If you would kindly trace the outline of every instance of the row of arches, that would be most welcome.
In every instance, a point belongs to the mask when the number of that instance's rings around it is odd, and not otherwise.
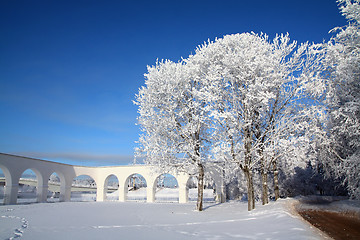
[[[114,174],[109,174],[100,188],[98,187],[96,182],[91,176],[83,174],[75,177],[72,181],[71,188],[70,201],[95,201],[99,199],[97,195],[99,190],[103,189],[103,201],[117,201],[121,200],[130,201],[148,201],[148,182],[142,174],[133,173],[127,177],[124,184],[120,183],[118,177]],[[38,179],[44,178],[37,169],[27,169],[21,175],[19,179],[19,183],[17,195],[17,203],[26,203],[41,202],[45,201],[50,202],[64,201],[65,199],[61,197],[62,191],[66,188],[65,183],[65,178],[61,173],[53,172],[48,179],[46,196],[40,197],[39,191],[40,185]],[[176,178],[172,174],[164,173],[156,177],[153,185],[154,197],[154,201],[159,202],[179,202],[179,184]],[[197,201],[197,178],[191,177],[187,180],[186,189],[188,190],[187,197],[188,201]],[[206,185],[204,201],[215,201],[215,184],[210,182]],[[0,203],[4,203],[6,180],[4,172],[0,166]],[[118,187],[122,185],[125,186],[124,188]]]
[[[3,204],[17,204],[20,190],[23,192],[34,190],[35,202],[44,202],[49,201],[49,194],[51,193],[50,199],[61,201],[70,201],[76,198],[84,199],[86,194],[89,198],[93,198],[97,201],[104,201],[114,199],[120,201],[125,201],[135,199],[141,197],[148,202],[163,201],[177,201],[180,203],[185,203],[194,199],[194,192],[191,188],[196,185],[189,174],[182,172],[175,172],[165,173],[159,168],[155,166],[141,165],[102,167],[88,167],[76,166],[58,163],[8,154],[0,153],[0,168],[4,177],[2,183],[3,187]],[[225,201],[225,188],[223,178],[223,173],[219,167],[215,164],[208,164],[205,168],[206,174],[213,177],[213,184],[209,183],[210,188],[216,186],[212,193],[216,195],[216,200],[220,202]],[[27,172],[32,170],[37,182],[24,178],[23,180],[21,175]],[[36,187],[36,189],[24,189],[21,184]],[[87,175],[90,180],[86,181],[82,175]],[[173,199],[169,199],[169,195],[173,195]],[[85,183],[89,186],[80,186]]]

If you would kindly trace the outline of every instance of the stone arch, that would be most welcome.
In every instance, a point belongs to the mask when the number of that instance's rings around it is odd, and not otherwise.
[[[54,201],[61,201],[60,196],[63,195],[64,195],[65,189],[65,184],[66,184],[64,175],[60,172],[59,171],[55,171],[51,173],[48,180],[48,190],[47,199],[53,202]]]
[[[21,173],[19,176],[18,170],[19,172],[21,170],[17,169],[11,169],[4,165],[5,164],[0,164],[0,168],[1,168],[5,177],[4,194],[4,198],[3,203],[6,204],[16,204],[17,202],[18,188],[18,184]]]
[[[109,174],[106,178],[104,182],[104,186],[103,187],[104,191],[105,199],[106,200],[114,201],[119,200],[119,181],[118,177],[114,174]]]
[[[186,184],[186,186],[188,193],[188,201],[196,201],[197,199],[197,185],[198,181],[197,176],[190,176]]]
[[[216,199],[216,191],[217,187],[215,178],[214,180],[212,176],[212,175],[205,173],[204,182],[203,198],[203,202],[214,202]],[[188,200],[191,201],[197,201],[198,195],[198,180],[197,176],[191,176],[188,180],[186,186],[187,184],[188,194]]]
[[[128,176],[123,184],[124,187],[123,192],[124,196],[124,200],[145,201],[147,200],[147,190],[148,182],[144,176],[143,174],[137,173],[133,173]]]
[[[177,178],[173,175],[169,173],[162,173],[155,179],[154,184],[155,201],[160,202],[179,202],[179,184]]]
[[[71,201],[86,201],[84,202],[91,201],[96,201],[97,189],[97,184],[94,178],[88,174],[84,173],[85,174],[79,174],[75,176],[72,183],[71,192]]]
[[[21,201],[19,202],[25,203],[38,202],[42,202],[44,197],[43,194],[42,187],[43,189],[43,177],[40,171],[39,171],[35,168],[30,167],[30,168],[25,169],[20,175],[19,180],[19,187],[17,195],[17,200],[21,199]]]
[[[6,185],[10,184],[11,182],[11,177],[10,173],[7,168],[0,164],[0,199],[0,204],[4,203],[5,204],[6,189]]]

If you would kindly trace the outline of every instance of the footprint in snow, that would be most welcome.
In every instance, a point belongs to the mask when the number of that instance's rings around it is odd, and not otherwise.
[[[25,229],[28,227],[28,221],[24,218],[19,217],[15,216],[3,216],[5,215],[1,216],[1,218],[17,219],[21,221],[21,225],[22,224],[20,228],[15,229],[13,233],[14,236],[9,238],[9,240],[12,240],[17,238],[22,237],[23,234]]]

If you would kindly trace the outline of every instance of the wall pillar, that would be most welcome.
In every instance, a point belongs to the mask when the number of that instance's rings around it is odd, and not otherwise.
[[[63,183],[65,184],[61,183],[60,192],[59,201],[62,202],[70,202],[71,200],[71,183],[69,184]]]
[[[179,185],[179,203],[187,203],[188,201],[188,194],[189,190],[187,186],[185,185],[187,184],[183,184]]]
[[[47,202],[48,185],[49,184],[44,184],[38,183],[37,190],[37,202],[43,203],[41,202]]]
[[[120,182],[119,180],[119,185],[118,189],[119,195],[119,201],[121,202],[125,202],[127,199],[127,194],[128,190],[127,186],[121,185],[120,186]]]
[[[217,203],[224,203],[226,200],[226,186],[224,180],[224,171],[220,171],[217,177],[218,178],[215,178],[216,197],[215,199]]]
[[[19,185],[17,180],[17,183],[15,184],[7,184],[7,182],[5,186],[4,197],[4,204],[7,205],[12,205],[17,203],[17,198]]]
[[[189,175],[184,173],[181,173],[176,176],[178,182],[179,188],[179,203],[188,203],[188,200],[189,190],[187,186],[187,183],[189,179]]]
[[[224,203],[226,200],[225,186],[221,185],[222,186],[216,187],[216,199],[215,199],[217,203]]]
[[[147,202],[151,203],[155,202],[156,185],[156,183],[154,184],[153,182],[152,186],[148,186],[147,189]]]
[[[103,184],[98,184],[97,187],[96,201],[97,201],[101,202],[105,200],[106,196],[106,190]]]

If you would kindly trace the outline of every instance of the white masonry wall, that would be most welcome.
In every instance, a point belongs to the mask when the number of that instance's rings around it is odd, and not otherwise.
[[[110,176],[114,175],[118,178],[119,184],[119,201],[126,201],[128,186],[127,188],[128,179],[134,174],[140,174],[145,178],[147,185],[147,202],[154,202],[157,178],[164,173],[157,168],[152,166],[144,165],[118,166],[106,167],[90,167],[76,166],[58,163],[37,159],[0,153],[0,167],[4,173],[5,177],[5,187],[4,204],[16,204],[20,177],[25,170],[30,169],[34,171],[37,177],[37,202],[47,202],[48,182],[49,178],[54,172],[60,177],[60,201],[70,201],[71,193],[71,186],[74,178],[81,175],[87,175],[93,178],[96,183],[97,189],[97,194],[96,201],[104,201],[106,197],[106,191],[107,181]],[[221,202],[225,202],[225,188],[222,170],[218,169],[216,165],[206,165],[205,171],[209,171],[216,184],[216,193],[217,201]],[[188,190],[187,185],[190,175],[185,173],[165,172],[173,175],[177,179],[179,187],[179,203],[184,203],[188,202]]]

